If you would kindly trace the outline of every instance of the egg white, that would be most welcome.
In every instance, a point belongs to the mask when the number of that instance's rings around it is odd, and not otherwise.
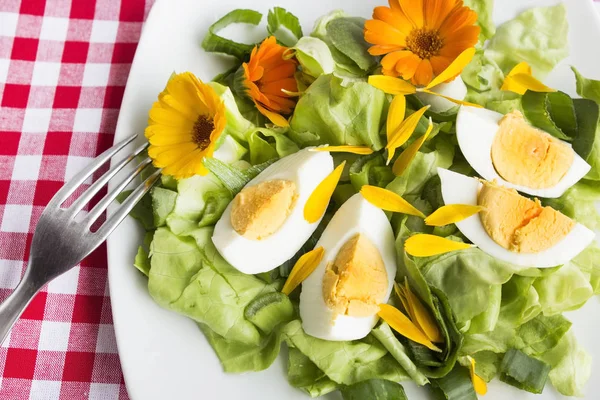
[[[291,258],[309,238],[318,226],[320,220],[311,224],[304,219],[304,207],[309,197],[321,181],[333,171],[333,160],[329,152],[314,152],[305,149],[283,158],[268,167],[245,186],[250,187],[266,181],[281,179],[293,181],[296,186],[297,198],[291,212],[280,228],[271,235],[261,240],[250,240],[237,233],[231,223],[231,212],[232,204],[230,203],[217,223],[215,227],[212,239],[217,250],[230,264],[240,271],[247,274],[255,274],[269,271],[280,265]]]
[[[471,107],[461,107],[457,116],[456,126],[458,143],[463,154],[470,165],[485,179],[490,181],[496,180],[498,184],[515,189],[521,192],[540,197],[549,198],[557,198],[587,174],[591,168],[575,151],[573,162],[564,177],[553,187],[542,189],[513,184],[503,179],[496,171],[491,156],[492,145],[496,134],[499,129],[499,122],[503,115],[490,110]]]
[[[479,215],[476,214],[455,224],[466,237],[483,251],[496,258],[519,266],[529,267],[546,268],[564,264],[574,258],[590,244],[595,239],[595,233],[583,225],[578,223],[562,240],[552,247],[537,253],[517,253],[506,249],[498,244],[489,236],[482,223]],[[476,179],[442,168],[438,168],[441,184],[442,194],[445,204],[461,204],[478,205],[478,193],[483,184]]]
[[[327,265],[334,261],[341,247],[351,238],[358,233],[365,235],[377,248],[385,265],[388,278],[388,286],[383,303],[387,302],[391,293],[396,273],[396,255],[394,235],[390,224],[384,212],[366,201],[361,194],[355,194],[342,205],[333,217],[323,233],[316,247],[322,246],[325,251],[323,259],[314,271],[302,284],[299,308],[304,331],[309,335],[326,340],[339,341],[360,339],[368,335],[379,319],[376,314],[364,317],[356,317],[344,315],[338,315],[326,305],[323,295],[323,279]]]

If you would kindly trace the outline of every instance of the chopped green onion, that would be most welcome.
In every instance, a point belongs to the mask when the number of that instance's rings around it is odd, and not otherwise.
[[[474,389],[469,370],[457,364],[446,376],[431,381],[431,387],[437,399],[452,400],[477,400],[477,396]]]
[[[297,17],[283,8],[279,7],[275,7],[269,11],[267,19],[267,29],[270,35],[274,35],[282,43],[288,47],[293,47],[296,43],[303,35],[300,23]],[[288,37],[290,35],[281,35],[281,32],[278,32],[282,27],[287,29],[294,37],[294,39]]]
[[[500,367],[499,376],[500,380],[518,388],[532,393],[541,394],[545,385],[551,367],[543,362],[533,358],[518,350],[514,349],[510,349],[505,354]]]
[[[243,23],[254,25],[258,25],[262,18],[262,14],[254,10],[242,9],[236,9],[227,14],[210,26],[207,34],[202,43],[202,47],[208,52],[214,52],[227,54],[235,57],[241,61],[244,61],[255,46],[254,44],[237,43],[229,39],[224,38],[218,35],[221,30],[232,24]]]
[[[344,400],[363,400],[367,399],[372,400],[406,400],[408,399],[402,386],[398,383],[380,379],[369,379],[371,380],[364,381],[348,386],[342,387],[340,390]]]

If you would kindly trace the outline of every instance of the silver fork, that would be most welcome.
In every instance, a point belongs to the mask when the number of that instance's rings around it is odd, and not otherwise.
[[[74,201],[69,208],[61,208],[62,203],[69,198],[81,184],[103,165],[135,139],[137,135],[132,135],[99,155],[88,167],[79,173],[59,190],[45,208],[36,227],[32,241],[28,266],[21,281],[14,291],[0,306],[0,344],[4,341],[14,324],[36,293],[46,284],[58,276],[68,271],[103,243],[114,229],[121,223],[140,199],[147,193],[160,177],[159,169],[146,178],[107,219],[96,231],[92,232],[90,228],[98,218],[135,177],[139,175],[152,161],[148,158],[140,162],[132,173],[125,177],[79,221],[75,217],[92,198],[121,170],[145,150],[147,144],[138,147],[131,154],[115,164]]]

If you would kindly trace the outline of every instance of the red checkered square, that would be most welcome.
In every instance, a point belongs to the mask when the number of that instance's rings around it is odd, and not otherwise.
[[[71,323],[71,330],[68,343],[68,352],[84,352],[93,353],[95,352],[99,328],[99,324],[79,323]]]
[[[25,109],[16,108],[0,107],[0,131],[21,131],[23,123],[25,113]],[[8,97],[8,95],[5,96]]]
[[[145,0],[130,0],[130,4],[126,4],[125,2],[121,3],[121,10],[119,19],[122,21],[135,21],[140,22],[144,20],[145,8]]]
[[[44,311],[46,303],[47,293],[45,292],[39,292],[34,298],[28,306],[21,317],[23,319],[42,320],[44,315]]]
[[[12,155],[16,154],[18,148],[20,137],[21,136],[20,132],[12,132],[6,131],[1,133],[2,137],[2,144],[0,147],[0,155]]]
[[[56,89],[55,87],[37,86],[32,86],[30,91],[28,105],[33,108],[51,108],[54,101],[54,97]]]
[[[81,87],[81,95],[79,101],[79,108],[103,108],[105,101],[105,94],[108,88],[102,87]]]
[[[107,283],[107,278],[106,269],[102,268],[89,267],[87,268],[81,268],[79,276],[79,288],[78,293],[81,294],[93,296],[104,296]]]
[[[70,18],[83,19],[94,19],[95,7],[96,6],[94,1],[74,1],[71,6]]]
[[[89,47],[89,43],[81,41],[66,41],[64,47],[62,61],[64,63],[85,63],[87,58],[87,54]]]
[[[51,118],[49,126],[49,131],[72,131],[75,119],[75,110],[69,109],[54,109],[52,112]]]
[[[133,60],[137,46],[137,43],[115,43],[114,48],[112,60],[112,64],[130,64]]]
[[[85,156],[89,154],[98,153],[100,152],[97,147],[98,136],[85,133],[74,132],[72,136],[71,141],[70,154],[76,156]]]
[[[11,57],[12,60],[18,60],[35,61],[38,48],[39,40],[31,38],[22,38],[18,37],[14,39]]]
[[[23,349],[37,350],[40,335],[41,321],[35,320],[20,319],[13,327],[11,331],[11,345]]]
[[[64,44],[65,43],[61,42],[50,40],[40,40],[37,55],[37,61],[56,62],[60,62],[63,56]]]
[[[44,136],[36,133],[22,133],[21,138],[19,144],[19,155],[41,155],[42,153],[44,142]]]
[[[73,1],[82,1],[80,0],[46,0],[46,9],[45,14],[46,16],[63,17],[69,17],[70,13],[71,5]]]
[[[28,14],[41,16],[44,15],[45,6],[46,0],[25,0],[21,2],[20,14]]]
[[[12,60],[9,66],[8,74],[6,83],[17,84],[30,84],[32,77],[34,64],[29,61],[16,60]]]
[[[4,377],[14,378],[31,379],[33,378],[35,367],[37,350],[14,348],[10,347],[7,352],[6,361],[3,373]]]
[[[120,108],[125,88],[122,86],[108,86],[106,89],[106,94],[104,100],[104,108],[109,108],[118,109]]]
[[[0,12],[12,12],[17,13],[19,12],[21,0],[3,0],[0,4]]]
[[[113,64],[110,71],[109,78],[109,85],[114,86],[125,86],[131,65],[127,64]]]
[[[72,318],[75,300],[75,295],[61,294],[48,293],[47,296],[46,308],[45,312],[44,319],[49,321],[64,322],[71,322]]]
[[[89,382],[78,382],[66,381],[63,379],[60,390],[59,400],[68,400],[81,398],[82,394],[85,394],[85,398],[87,398],[87,395],[90,391],[90,386],[91,386]],[[68,368],[65,364],[65,369]]]
[[[53,107],[56,108],[77,108],[81,91],[81,87],[75,86],[58,86],[56,89]]]
[[[2,107],[26,108],[28,99],[30,89],[30,85],[8,84],[6,83],[2,100]]]
[[[42,22],[43,17],[39,16],[35,16],[31,15],[21,14],[18,21],[16,36],[23,38],[39,38],[41,30]]]
[[[95,355],[94,353],[80,352],[67,352],[65,359],[65,365],[62,380],[64,381],[87,382],[91,382]]]
[[[9,194],[10,181],[6,180],[0,180],[0,204],[7,204],[8,192]]]
[[[114,43],[90,43],[88,58],[88,63],[110,63],[112,59],[113,55]]]
[[[46,180],[59,181],[64,182],[66,168],[67,162],[67,156],[50,156],[42,155],[42,161],[40,171],[39,180]]]
[[[13,41],[12,37],[8,37],[0,36],[0,58],[7,59],[9,59],[12,51]]]
[[[13,180],[10,186],[10,189],[7,200],[7,204],[32,204],[34,197],[35,189],[37,181],[33,180]]]
[[[61,66],[59,77],[58,84],[64,86],[81,86],[83,78],[85,68],[85,64],[78,64],[80,63],[72,64],[68,64],[66,63]]]
[[[0,398],[5,399],[13,399],[15,400],[28,399],[29,397],[32,381],[28,379],[17,379],[8,377],[4,376],[6,377],[2,380],[2,384],[0,388]]]
[[[88,19],[71,19],[69,23],[67,34],[67,40],[80,41],[88,42],[91,34],[93,21]],[[93,2],[80,2],[83,3],[93,4]]]
[[[72,319],[73,322],[90,323],[98,324],[100,321],[102,306],[104,300],[103,296],[96,296],[80,295],[76,295]]]
[[[36,379],[53,380],[61,381],[65,362],[65,352],[61,351],[57,351],[39,350],[37,355],[36,364],[34,372],[34,376]]]
[[[0,243],[10,243],[10,246],[0,246],[0,259],[13,260],[23,260],[27,242],[27,234],[14,232],[4,232],[0,231]]]
[[[116,42],[125,43],[137,43],[139,39],[141,33],[142,25],[136,22],[121,22],[118,29],[117,33]]]
[[[10,156],[0,156],[0,179],[10,179],[10,178],[12,174],[14,163],[14,157]]]
[[[71,142],[72,132],[47,132],[43,153],[49,155],[65,155],[69,154],[69,150]]]
[[[119,358],[117,354],[103,353],[97,353],[96,356],[95,364],[93,369],[92,382],[105,383],[110,383],[115,381],[120,378]]]
[[[37,206],[46,206],[51,199],[54,195],[63,185],[63,183],[59,181],[47,181],[43,180],[37,182],[36,188],[34,193],[33,204]]]
[[[99,133],[111,133],[115,131],[118,118],[119,110],[117,109],[104,109],[102,115],[102,119],[100,128]],[[109,135],[100,135],[100,141],[106,141],[110,144],[106,148],[110,147],[112,145],[113,141]],[[108,136],[110,137],[101,137],[103,136]]]

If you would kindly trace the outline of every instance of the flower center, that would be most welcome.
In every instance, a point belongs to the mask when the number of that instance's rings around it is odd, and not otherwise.
[[[206,149],[211,143],[210,137],[212,132],[215,129],[213,120],[204,115],[200,115],[194,125],[192,131],[193,140],[198,146],[202,150]]]
[[[418,56],[422,59],[428,59],[439,54],[439,52],[443,46],[443,41],[438,32],[434,30],[429,30],[425,28],[418,29],[413,29],[406,39],[408,49]]]

